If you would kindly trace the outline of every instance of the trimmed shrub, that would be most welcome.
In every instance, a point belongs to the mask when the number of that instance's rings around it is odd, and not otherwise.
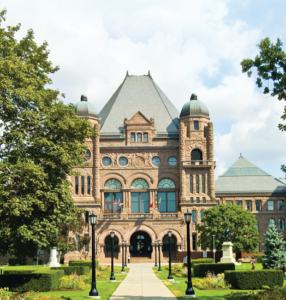
[[[76,273],[78,275],[86,275],[90,270],[90,268],[89,267],[79,266],[69,266],[67,267],[53,267],[49,269],[54,270],[62,270],[64,271],[64,275],[71,275]]]
[[[235,271],[225,271],[225,279],[228,283],[232,285],[232,288],[247,290],[262,289],[263,286],[273,287],[276,286],[283,286],[284,278],[283,272],[280,270],[239,270]]]
[[[58,288],[60,283],[59,279],[64,276],[64,270],[48,270],[42,271],[36,271],[32,273],[28,274],[5,274],[0,277],[0,286],[4,287],[8,287],[10,291],[17,292],[24,292],[34,290],[32,291],[46,292]]]
[[[235,264],[233,263],[213,263],[211,264],[196,264],[194,267],[194,276],[197,277],[205,277],[208,271],[215,274],[216,275],[222,273],[223,273],[227,270],[235,270]]]
[[[264,257],[263,253],[262,255],[255,254],[257,255],[253,255],[253,256],[256,261],[256,263],[262,263],[263,262],[262,258]]]
[[[35,270],[36,269],[26,270],[5,270],[4,268],[4,273],[5,275],[10,274],[29,274],[34,272]]]
[[[90,260],[72,260],[70,261],[69,262],[69,266],[80,266],[87,267],[91,268],[92,266],[92,261]],[[98,261],[95,261],[95,266],[98,270]]]
[[[10,257],[8,260],[9,266],[24,265],[28,264],[27,263],[26,259],[22,260],[22,259],[15,257]]]
[[[209,264],[213,263],[213,258],[203,258],[201,259],[197,259],[191,260],[191,267],[194,267],[194,265],[199,264]],[[187,266],[187,263],[184,263],[184,266]]]

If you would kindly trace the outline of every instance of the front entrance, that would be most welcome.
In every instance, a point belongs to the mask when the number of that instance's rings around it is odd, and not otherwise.
[[[135,232],[131,237],[130,242],[130,253],[132,256],[133,257],[150,257],[152,251],[151,238],[148,233],[141,231],[137,231],[139,232]]]

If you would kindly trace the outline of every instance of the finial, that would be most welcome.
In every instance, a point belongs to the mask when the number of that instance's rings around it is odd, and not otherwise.
[[[126,74],[126,76],[129,76],[129,73],[127,69]]]
[[[240,153],[240,158],[243,158],[242,153]]]
[[[197,96],[194,92],[191,96],[190,100],[197,100]]]
[[[148,72],[148,76],[151,76],[150,71],[149,69]]]
[[[87,98],[87,96],[82,94],[81,97],[81,101],[88,101]]]

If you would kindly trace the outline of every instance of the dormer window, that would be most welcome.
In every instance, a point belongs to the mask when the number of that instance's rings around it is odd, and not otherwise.
[[[135,133],[131,133],[131,142],[134,143],[135,141]]]
[[[139,133],[137,135],[137,142],[142,142],[142,135],[143,134]]]
[[[146,142],[147,144],[148,140],[148,133],[144,133],[144,142]]]
[[[198,121],[194,121],[194,130],[198,130],[199,128],[199,122]]]

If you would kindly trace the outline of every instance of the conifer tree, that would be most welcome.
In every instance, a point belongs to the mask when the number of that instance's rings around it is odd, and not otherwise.
[[[286,256],[285,245],[286,243],[283,237],[282,233],[278,232],[276,228],[275,224],[271,223],[269,226],[267,231],[265,235],[265,244],[266,250],[264,250],[265,256],[262,258],[263,262],[263,268],[266,269],[281,269],[285,267],[286,267]]]

